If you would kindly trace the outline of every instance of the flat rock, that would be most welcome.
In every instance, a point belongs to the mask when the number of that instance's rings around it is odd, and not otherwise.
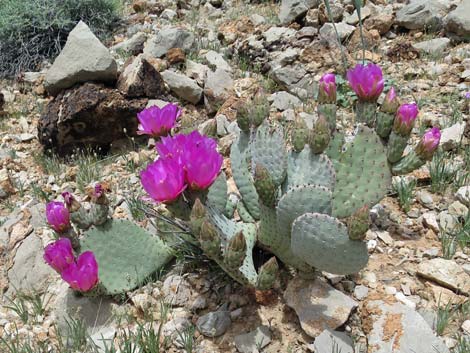
[[[449,47],[450,43],[450,39],[448,38],[436,38],[430,40],[417,43],[413,44],[413,47],[417,50],[424,53],[431,55],[437,55],[442,53]]]
[[[137,32],[129,38],[120,43],[117,44],[110,48],[113,51],[119,53],[124,53],[128,54],[135,55],[143,51],[144,45],[147,39],[147,34],[143,32]]]
[[[166,278],[163,284],[162,292],[165,298],[165,301],[171,305],[178,306],[190,305],[191,292],[191,288],[189,283],[182,276],[176,275],[171,275]]]
[[[465,205],[469,207],[470,207],[470,185],[466,185],[468,186],[463,186],[458,189],[455,195],[460,202]]]
[[[239,335],[234,337],[234,342],[236,347],[239,352],[244,353],[252,353],[265,347],[271,342],[271,334],[270,330],[268,326],[258,326],[255,330],[248,333]]]
[[[321,37],[325,39],[330,43],[337,43],[337,39],[333,24],[328,22],[321,27],[319,32]],[[336,29],[342,42],[349,37],[353,33],[356,28],[353,26],[343,22],[336,24]]]
[[[429,353],[433,352],[450,353],[442,339],[436,336],[430,327],[421,315],[414,310],[400,303],[387,302],[380,300],[371,300],[366,303],[363,309],[362,316],[362,320],[368,339],[368,353]]]
[[[431,212],[427,212],[422,215],[423,223],[427,228],[432,229],[435,233],[439,232],[439,225],[437,220],[437,216],[435,212],[429,211]]]
[[[468,295],[470,294],[470,277],[459,264],[452,260],[448,260],[440,258],[433,259],[421,262],[418,266],[417,274],[425,278],[435,282],[445,287],[460,293]]]
[[[224,58],[221,54],[212,50],[209,50],[204,56],[207,61],[209,65],[213,66],[217,69],[221,69],[226,71],[228,72],[232,72],[232,69],[230,65]]]
[[[195,38],[193,33],[187,30],[180,28],[172,27],[174,28],[166,28],[162,29],[155,35],[149,38],[145,44],[144,53],[158,58],[164,57],[170,49],[175,48],[180,48],[186,52],[188,52],[192,47],[194,43]]]
[[[465,129],[465,122],[457,123],[447,128],[443,129],[441,135],[440,145],[445,151],[451,150],[457,147],[461,142]]]
[[[224,70],[219,68],[214,71],[208,71],[205,84],[204,91],[204,101],[206,106],[210,112],[216,111],[216,107],[221,105],[233,94],[234,86],[234,82],[231,76],[228,72]]]
[[[447,31],[468,39],[468,37],[470,34],[470,0],[462,0],[462,2],[452,11],[448,14],[445,20],[445,28]]]
[[[349,353],[354,353],[353,341],[348,335],[343,332],[334,331],[326,329],[315,340],[313,344],[311,345],[315,353],[330,353],[334,352]]]
[[[164,82],[159,72],[155,68],[147,59],[143,54],[141,54],[134,58],[130,64],[125,67],[117,83],[117,87],[120,91],[123,94],[127,97],[135,98],[136,97],[142,97],[155,98],[164,92]]]
[[[55,271],[49,266],[45,262],[43,258],[44,249],[42,241],[35,234],[31,234],[20,244],[17,250],[12,268],[8,271],[9,287],[8,293],[14,293],[17,291],[33,291],[43,292],[50,278],[56,275]]]
[[[52,95],[56,95],[64,89],[71,87],[77,83],[92,81],[111,83],[115,81],[117,77],[117,65],[109,51],[98,39],[84,22],[80,21],[70,33],[63,49],[46,74],[44,84],[47,91]]]
[[[442,27],[443,19],[450,5],[438,0],[412,0],[411,2],[400,9],[396,14],[395,23],[398,25],[408,29],[418,29],[422,30],[426,29],[431,30],[437,30]]]
[[[295,310],[299,319],[302,328],[310,337],[317,337],[326,329],[335,329],[344,324],[347,320],[352,310],[358,306],[358,303],[318,278],[313,281],[294,278],[289,283],[284,295],[287,305]]]
[[[227,331],[231,324],[230,312],[223,308],[221,310],[214,312],[210,312],[204,315],[199,317],[196,323],[197,328],[200,333],[207,337],[217,337],[223,335]]]
[[[300,99],[293,95],[289,93],[284,91],[274,93],[269,97],[269,101],[272,101],[271,107],[277,109],[275,110],[283,111],[285,110],[299,107],[302,103]]]
[[[275,27],[275,26],[270,28],[262,34],[265,38],[267,46],[268,45],[270,45],[276,42],[278,42],[282,40],[287,40],[294,37],[296,33],[295,29],[284,27]]]
[[[195,81],[184,75],[170,70],[164,70],[161,74],[165,82],[169,87],[171,91],[175,93],[178,97],[187,101],[193,104],[197,104],[201,99],[203,90]]]
[[[282,0],[281,2],[280,11],[278,16],[281,23],[283,25],[289,24],[306,13],[310,8],[317,6],[319,2],[316,0]]]

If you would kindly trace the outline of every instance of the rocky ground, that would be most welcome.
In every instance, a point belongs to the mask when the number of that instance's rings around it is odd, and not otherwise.
[[[92,341],[101,346],[116,336],[116,342],[139,331],[156,337],[162,352],[367,352],[394,353],[470,352],[470,250],[470,144],[470,99],[464,97],[470,89],[470,45],[461,40],[470,37],[470,1],[367,1],[362,13],[366,50],[363,54],[358,21],[352,0],[333,1],[330,9],[344,47],[341,51],[324,5],[313,0],[253,1],[217,0],[139,1],[128,4],[123,20],[113,39],[105,46],[81,23],[55,63],[39,72],[24,73],[18,80],[0,82],[0,289],[4,306],[0,310],[0,349],[7,352],[28,352],[20,347],[31,343],[39,353],[56,346],[59,352],[88,351]],[[141,210],[139,170],[154,157],[153,142],[135,138],[136,113],[149,105],[172,100],[184,107],[181,130],[196,128],[217,134],[221,151],[226,155],[234,138],[236,112],[249,98],[262,91],[269,96],[272,120],[292,121],[297,115],[312,123],[318,79],[325,71],[344,73],[342,55],[349,66],[364,56],[382,66],[387,84],[397,87],[403,101],[417,101],[421,109],[415,136],[431,125],[443,128],[442,154],[404,180],[416,182],[415,187],[394,188],[386,199],[372,210],[373,225],[367,234],[370,262],[357,276],[335,276],[326,274],[316,279],[283,281],[270,293],[246,291],[206,260],[186,249],[171,270],[147,285],[119,299],[77,297],[42,260],[43,248],[53,237],[44,220],[44,204],[66,190],[83,197],[86,186],[99,180],[110,185],[114,217],[132,219],[151,230],[152,224]],[[352,117],[353,96],[345,82],[339,82],[338,94],[340,126]],[[103,153],[70,153],[83,145],[99,147]],[[99,65],[89,66],[88,53],[100,55]],[[52,156],[42,153],[43,145],[56,151]],[[80,61],[75,58],[77,51],[85,53]],[[149,344],[144,352],[158,352]]]

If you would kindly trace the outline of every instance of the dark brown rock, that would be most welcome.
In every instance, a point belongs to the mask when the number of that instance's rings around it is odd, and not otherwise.
[[[86,83],[80,86],[63,91],[49,103],[38,124],[38,138],[46,149],[51,149],[62,155],[72,153],[76,148],[87,146],[94,148],[101,148],[106,150],[113,141],[128,136],[135,136],[138,123],[135,115],[146,107],[148,99],[126,99],[119,91],[107,88],[102,85],[91,83]]]
[[[173,48],[169,49],[166,55],[166,57],[170,65],[178,63],[184,62],[186,58],[185,52],[180,48]]]

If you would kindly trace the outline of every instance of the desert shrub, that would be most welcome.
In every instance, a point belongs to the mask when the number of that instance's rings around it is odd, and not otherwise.
[[[37,69],[44,60],[53,59],[58,54],[65,43],[68,34],[80,20],[88,24],[97,36],[104,40],[118,19],[122,0],[0,0],[0,77],[12,76],[22,71],[33,70]]]

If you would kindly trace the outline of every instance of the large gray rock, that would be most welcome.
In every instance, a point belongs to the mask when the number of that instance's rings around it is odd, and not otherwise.
[[[193,33],[182,28],[178,28],[165,28],[159,31],[156,35],[149,38],[145,44],[144,50],[144,54],[148,54],[159,58],[165,56],[170,49],[175,48],[180,48],[185,51],[189,51],[192,47],[195,39]]]
[[[47,91],[52,95],[56,95],[62,90],[71,87],[77,83],[91,81],[110,83],[114,82],[117,77],[117,64],[106,47],[98,39],[84,22],[80,21],[70,33],[63,49],[46,74],[44,84]]]
[[[179,97],[193,104],[197,104],[201,100],[203,89],[193,80],[182,74],[169,70],[165,70],[161,74],[165,82],[169,87],[172,92],[173,92]]]
[[[440,141],[440,145],[445,151],[451,150],[455,148],[460,145],[465,129],[465,122],[457,123],[453,125],[442,130],[442,133]]]
[[[234,82],[230,74],[226,71],[221,69],[217,69],[216,71],[209,71],[207,74],[204,91],[204,98],[205,104],[208,110],[212,112],[216,110],[218,106],[224,103],[233,93],[233,88]]]
[[[275,110],[283,111],[289,109],[293,109],[298,107],[302,105],[302,103],[300,99],[293,95],[287,92],[283,91],[278,91],[280,92],[273,93],[268,99],[271,103],[272,101],[271,107],[277,109]]]
[[[44,292],[50,278],[55,275],[54,270],[46,264],[43,258],[44,247],[40,238],[33,234],[30,234],[20,245],[17,250],[12,268],[8,271],[9,287],[8,293],[11,294],[20,291],[24,292],[33,291]]]
[[[318,6],[319,1],[315,0],[282,0],[280,10],[279,17],[278,15],[280,21],[283,26],[289,24],[306,13],[309,9]]]
[[[450,39],[446,38],[437,38],[417,43],[413,44],[413,47],[417,50],[421,52],[423,52],[430,55],[437,55],[442,53],[449,47],[450,43]]]
[[[299,319],[302,328],[310,337],[317,337],[326,329],[335,329],[345,323],[353,309],[357,307],[358,303],[352,299],[320,279],[312,281],[299,278],[293,278],[289,283],[284,295],[287,305],[295,310]]]
[[[289,65],[282,67],[278,67],[272,70],[272,77],[280,86],[288,91],[293,94],[301,98],[307,98],[315,95],[318,91],[318,86],[316,82],[312,76],[308,74],[306,70],[301,66],[303,65]]]
[[[252,353],[257,351],[267,346],[271,341],[271,334],[270,330],[268,326],[258,326],[254,331],[236,336],[234,338],[234,342],[236,347],[239,352],[244,353]]]
[[[445,20],[445,29],[449,32],[456,34],[467,39],[469,38],[470,34],[470,0],[463,0],[453,11],[449,13]]]
[[[337,45],[337,40],[336,33],[334,27],[332,23],[328,22],[321,27],[319,32],[321,37],[323,38],[333,45]],[[343,22],[336,24],[336,29],[338,32],[339,37],[342,42],[350,36],[354,31],[356,27]]]
[[[435,282],[445,287],[455,291],[460,292],[466,295],[470,295],[470,277],[459,264],[452,260],[448,260],[440,258],[433,259],[421,262],[418,267],[417,274],[425,278]]]
[[[205,336],[210,337],[217,337],[223,335],[227,331],[231,324],[231,320],[230,313],[225,306],[219,310],[215,312],[210,312],[198,318],[196,325],[199,332]]]
[[[450,5],[446,2],[438,0],[412,0],[409,4],[405,6],[396,13],[396,18],[395,23],[408,29],[418,29],[437,30],[441,28],[442,26],[444,16],[446,15]]]
[[[145,41],[147,40],[147,34],[143,32],[137,32],[131,37],[127,39],[122,42],[117,44],[110,48],[113,52],[135,55],[143,51]]]
[[[442,339],[436,336],[422,316],[414,310],[400,303],[391,303],[378,300],[366,302],[363,312],[363,327],[367,327],[369,353],[429,353],[433,352],[450,353]]]
[[[459,201],[463,204],[467,206],[470,206],[470,185],[466,185],[468,186],[463,186],[459,188],[455,195]]]
[[[316,338],[314,343],[312,344],[313,352],[318,353],[330,353],[334,352],[349,353],[354,353],[353,342],[351,338],[346,334],[342,332],[335,331],[329,330],[324,330],[321,335]]]

